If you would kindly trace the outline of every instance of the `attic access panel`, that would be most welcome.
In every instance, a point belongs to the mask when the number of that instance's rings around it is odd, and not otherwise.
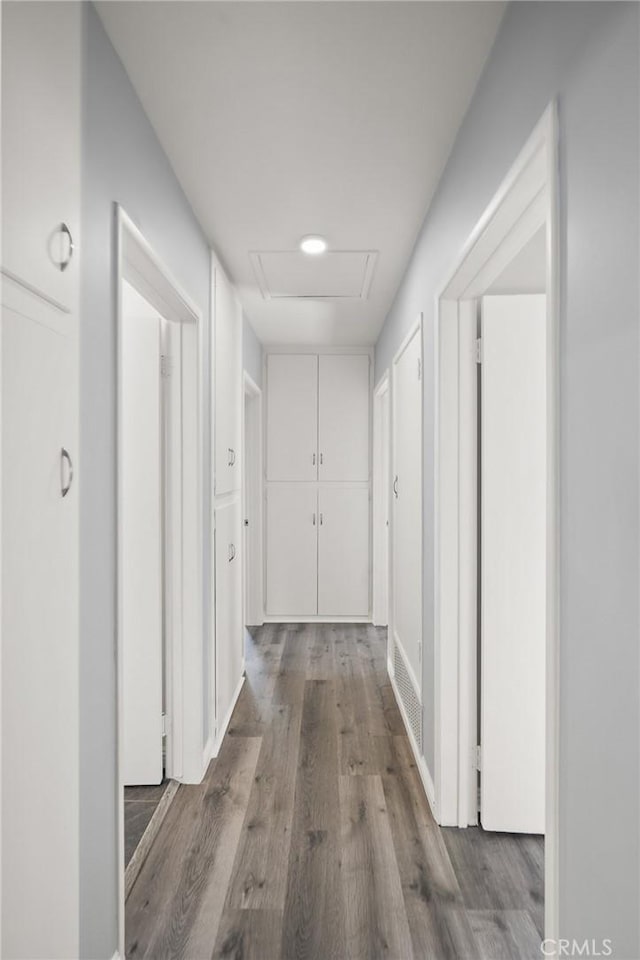
[[[250,256],[258,283],[264,299],[365,300],[368,295],[377,256],[377,251],[330,251],[317,256],[311,256],[300,251],[272,251],[268,252],[252,252]]]

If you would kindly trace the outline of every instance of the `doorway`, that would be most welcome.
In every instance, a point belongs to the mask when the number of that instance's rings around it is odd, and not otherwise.
[[[558,675],[557,658],[557,450],[558,429],[557,380],[557,144],[555,108],[551,106],[544,114],[483,217],[479,221],[438,300],[436,323],[436,516],[435,729],[436,809],[440,824],[467,828],[481,823],[499,831],[544,833],[545,936],[557,936],[558,842],[557,819],[557,751]],[[531,288],[521,269],[534,261],[542,286]]]
[[[373,464],[374,475],[373,498],[373,594],[372,617],[374,626],[387,627],[389,620],[389,567],[390,495],[390,469],[391,465],[390,448],[390,389],[389,376],[386,372],[374,390],[374,441]]]
[[[171,277],[137,228],[120,207],[116,207],[116,262],[118,345],[117,368],[117,607],[118,750],[119,908],[120,948],[123,955],[126,898],[177,788],[178,782],[200,782],[203,774],[203,716],[202,557],[203,545],[200,468],[202,462],[201,315]]]
[[[244,626],[259,626],[264,622],[263,571],[262,452],[262,391],[245,370],[243,377],[243,466],[242,487],[243,511],[243,594]]]

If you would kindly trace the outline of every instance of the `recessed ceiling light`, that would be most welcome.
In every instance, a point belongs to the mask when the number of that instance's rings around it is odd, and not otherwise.
[[[300,243],[300,249],[305,253],[315,255],[324,253],[327,249],[327,242],[323,237],[316,235],[309,235],[304,237],[303,237]]]

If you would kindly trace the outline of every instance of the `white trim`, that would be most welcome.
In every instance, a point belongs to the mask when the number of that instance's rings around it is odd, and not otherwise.
[[[248,515],[253,520],[246,529],[246,548],[243,552],[243,610],[244,624],[254,626],[264,624],[264,609],[263,586],[264,582],[263,517],[263,428],[262,391],[245,370],[243,376],[242,435],[242,519],[244,536],[244,520]],[[253,453],[250,458],[246,454],[246,410],[247,398],[250,398],[251,433],[249,439]],[[251,476],[248,475],[248,464],[252,466]]]
[[[212,745],[209,759],[207,759],[206,764],[208,766],[209,760],[217,757],[230,722],[237,702],[243,687],[246,678],[244,671],[232,698],[230,705],[222,723],[218,729],[217,733]]]
[[[420,752],[419,748],[414,736],[399,693],[391,667],[389,662],[389,673],[390,681],[394,695],[406,729],[407,735],[430,809],[433,817],[438,822],[436,811],[436,804],[434,783],[424,758]]]
[[[372,624],[371,616],[325,616],[315,615],[305,616],[277,615],[273,615],[265,615],[264,624],[311,624],[315,623],[322,624]]]
[[[203,317],[201,311],[183,291],[135,224],[119,204],[115,204],[115,269],[114,274],[117,340],[116,384],[117,406],[117,503],[122,501],[122,439],[121,364],[122,284],[126,278],[153,304],[166,319],[180,324],[183,438],[182,487],[176,514],[173,556],[175,560],[172,590],[174,607],[167,660],[170,685],[170,748],[168,758],[168,775],[185,782],[200,782],[202,749],[202,597],[203,519],[202,498],[203,432]],[[122,765],[124,736],[122,717],[122,615],[120,599],[122,592],[120,552],[123,545],[117,517],[117,635],[116,640],[117,712],[118,897],[118,939],[120,956],[124,956],[125,935],[124,790]]]
[[[473,382],[474,301],[483,295],[493,279],[545,222],[547,231],[547,332],[548,356],[547,428],[548,444],[547,573],[546,820],[545,849],[545,936],[554,939],[558,934],[558,696],[558,556],[559,464],[558,342],[559,318],[557,117],[555,104],[549,105],[487,209],[478,222],[436,299],[436,368],[435,521],[436,543],[435,694],[436,799],[440,822],[464,826],[476,821],[476,800],[470,768],[475,739],[475,699],[468,694],[475,684],[476,619],[474,610],[477,572],[474,546],[477,526],[477,486],[475,481],[474,442],[477,421],[476,398]]]
[[[384,439],[381,433],[381,422],[383,403],[387,402],[387,493],[389,499],[391,492],[390,476],[391,472],[391,424],[390,420],[391,406],[390,373],[386,370],[373,391],[373,476],[372,509],[372,619],[373,625],[388,626],[389,614],[390,528],[389,522],[391,503],[385,504],[383,498],[384,485],[383,468],[384,461],[382,444]],[[384,540],[386,538],[386,564],[384,559],[385,555]]]

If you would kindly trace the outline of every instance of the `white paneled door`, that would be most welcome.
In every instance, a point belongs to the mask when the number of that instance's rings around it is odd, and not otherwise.
[[[370,359],[368,355],[320,355],[319,360],[319,437],[318,442],[319,480],[334,482],[365,481],[369,480],[370,386]]]
[[[418,327],[394,361],[392,386],[393,446],[393,476],[392,613],[392,622],[395,642],[399,643],[412,677],[417,696],[421,691],[422,613],[422,372],[421,362],[422,340],[421,327]]]
[[[316,355],[302,355],[270,354],[267,359],[267,481],[312,481],[317,479],[318,473],[318,359]]]
[[[317,555],[318,493],[314,484],[269,484],[267,491],[267,614],[279,616],[311,616],[317,614],[318,605]]]
[[[343,487],[336,485],[319,489],[318,496],[318,614],[326,616],[366,616],[369,612],[370,601],[369,536],[370,524],[369,487]]]
[[[544,295],[485,297],[482,304],[481,503],[481,823],[486,830],[543,833],[545,824],[545,709],[546,523],[546,304]]]
[[[123,286],[122,353],[122,402],[126,415],[122,417],[121,518],[122,543],[121,603],[124,755],[123,760],[123,778],[125,785],[161,783],[163,773],[162,736],[163,636],[163,521],[161,360],[161,320],[153,310],[127,283]]]
[[[215,495],[219,496],[240,489],[241,470],[240,465],[241,456],[240,449],[242,407],[241,376],[242,363],[241,356],[242,315],[233,289],[221,268],[214,263],[214,316],[215,338],[214,348],[215,386],[214,436],[215,460]]]
[[[236,500],[216,509],[215,517],[216,615],[216,715],[219,729],[227,718],[242,672],[243,649],[242,582],[242,557],[241,552],[242,534],[240,500]]]

